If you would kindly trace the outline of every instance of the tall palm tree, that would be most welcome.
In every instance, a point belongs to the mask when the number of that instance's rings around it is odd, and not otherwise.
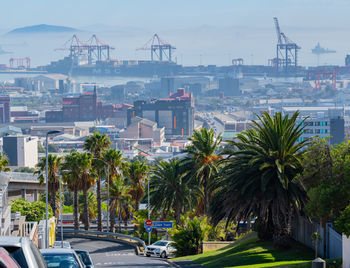
[[[62,172],[63,180],[67,185],[68,189],[73,192],[73,204],[74,224],[74,229],[78,230],[79,228],[79,218],[78,197],[78,193],[82,188],[82,182],[80,179],[79,153],[76,151],[72,151],[70,154],[66,155],[64,161],[62,165]]]
[[[197,198],[200,196],[201,192],[198,185],[191,185],[191,180],[186,175],[181,162],[177,159],[173,159],[169,162],[165,161],[158,161],[152,170],[150,181],[150,203],[152,210],[156,211],[161,213],[162,217],[167,217],[173,214],[176,220],[176,224],[180,224],[180,215],[188,210],[192,210],[197,203]]]
[[[145,180],[147,175],[148,167],[145,162],[143,162],[136,160],[127,165],[125,175],[127,179],[130,183],[132,188],[131,189],[130,193],[134,202],[135,202],[135,206],[134,210],[137,211],[139,210],[140,203],[142,199],[144,196],[144,190]]]
[[[192,171],[194,177],[198,183],[202,188],[204,196],[204,200],[202,200],[203,208],[203,213],[206,214],[208,213],[209,204],[211,197],[211,192],[213,181],[215,177],[218,172],[219,165],[218,164],[221,157],[217,155],[222,140],[221,136],[215,137],[215,133],[213,129],[202,128],[199,131],[195,130],[191,138],[190,137],[191,144],[185,148],[184,152],[188,154],[183,163]]]
[[[122,170],[126,170],[126,165],[124,161],[123,160],[122,154],[119,150],[112,148],[103,152],[102,160],[106,167],[108,171],[108,177],[105,183],[112,184],[113,180],[113,178],[116,178],[122,174]],[[113,210],[112,206],[110,206],[110,213],[111,217],[110,218],[111,224],[109,225],[112,226],[112,220],[114,220],[114,224],[115,224],[115,220],[112,216]],[[107,200],[108,204],[111,200]],[[113,229],[110,227],[111,231]]]
[[[112,177],[112,178],[109,183],[110,183],[109,188],[109,197],[111,201],[110,206],[110,232],[115,232],[115,223],[116,213],[118,213],[119,219],[119,230],[120,232],[123,208],[123,204],[127,202],[130,202],[130,199],[131,195],[129,194],[131,187],[125,183],[125,181],[120,174],[115,175],[117,176]],[[107,199],[107,195],[105,198]]]
[[[95,179],[94,175],[91,170],[92,166],[92,159],[93,159],[91,154],[84,152],[86,153],[82,153],[78,154],[78,162],[77,160],[80,169],[79,174],[79,179],[82,187],[84,204],[84,226],[85,230],[89,230],[90,223],[89,220],[89,210],[88,195],[88,191],[94,183]]]
[[[4,172],[10,171],[10,168],[8,168],[9,164],[10,164],[8,159],[6,155],[4,154],[0,154],[0,171],[6,171]]]
[[[53,213],[55,217],[57,216],[56,201],[56,194],[59,188],[59,174],[61,166],[62,160],[62,158],[55,155],[49,154],[48,157],[48,189],[50,196],[50,205],[52,209]],[[42,157],[36,166],[36,170],[34,174],[38,175],[39,182],[40,184],[44,184],[45,183],[46,173],[46,157]]]
[[[226,165],[223,171],[222,180],[218,182],[219,189],[216,193],[211,206],[211,214],[215,223],[224,218],[228,220],[247,220],[251,214],[257,217],[256,221],[260,238],[273,238],[276,247],[287,247],[289,243],[291,217],[302,209],[306,200],[306,194],[301,182],[295,178],[302,170],[301,157],[303,153],[303,148],[309,141],[299,141],[305,126],[302,122],[297,124],[298,111],[290,117],[287,115],[283,117],[281,113],[276,113],[272,118],[267,112],[258,117],[258,121],[252,121],[252,128],[238,135],[237,140],[230,143],[234,148],[228,150],[229,157],[224,161]]]
[[[110,147],[111,143],[109,137],[104,134],[101,134],[97,132],[87,138],[84,143],[84,149],[90,152],[93,156],[93,167],[97,176],[96,179],[96,185],[97,205],[98,227],[98,231],[102,231],[102,217],[101,196],[101,177],[103,177],[104,171],[104,165],[101,161],[102,156],[104,151]]]

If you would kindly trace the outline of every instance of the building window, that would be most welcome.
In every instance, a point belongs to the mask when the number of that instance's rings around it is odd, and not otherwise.
[[[304,129],[304,133],[307,134],[313,134],[313,129]]]

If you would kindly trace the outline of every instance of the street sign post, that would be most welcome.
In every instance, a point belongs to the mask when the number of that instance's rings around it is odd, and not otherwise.
[[[152,226],[146,226],[145,228],[147,232],[151,232],[152,230]]]
[[[146,226],[152,226],[152,221],[150,220],[146,220],[145,223]]]

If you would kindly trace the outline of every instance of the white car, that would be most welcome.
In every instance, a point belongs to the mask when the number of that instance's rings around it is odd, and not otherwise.
[[[69,242],[67,241],[63,241],[63,245],[62,246],[62,241],[55,241],[52,246],[52,248],[66,248],[71,249],[71,246]]]
[[[154,256],[160,257],[162,258],[166,258],[174,254],[176,250],[174,246],[174,242],[172,241],[170,241],[160,240],[151,245],[146,247],[145,253],[147,257]]]

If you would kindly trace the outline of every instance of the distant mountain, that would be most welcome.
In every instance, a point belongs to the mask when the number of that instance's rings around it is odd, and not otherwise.
[[[52,33],[71,32],[75,32],[80,31],[80,30],[69,27],[59,26],[43,24],[39,24],[41,25],[36,25],[23,27],[14,29],[7,33],[7,35],[27,34],[46,33]]]

